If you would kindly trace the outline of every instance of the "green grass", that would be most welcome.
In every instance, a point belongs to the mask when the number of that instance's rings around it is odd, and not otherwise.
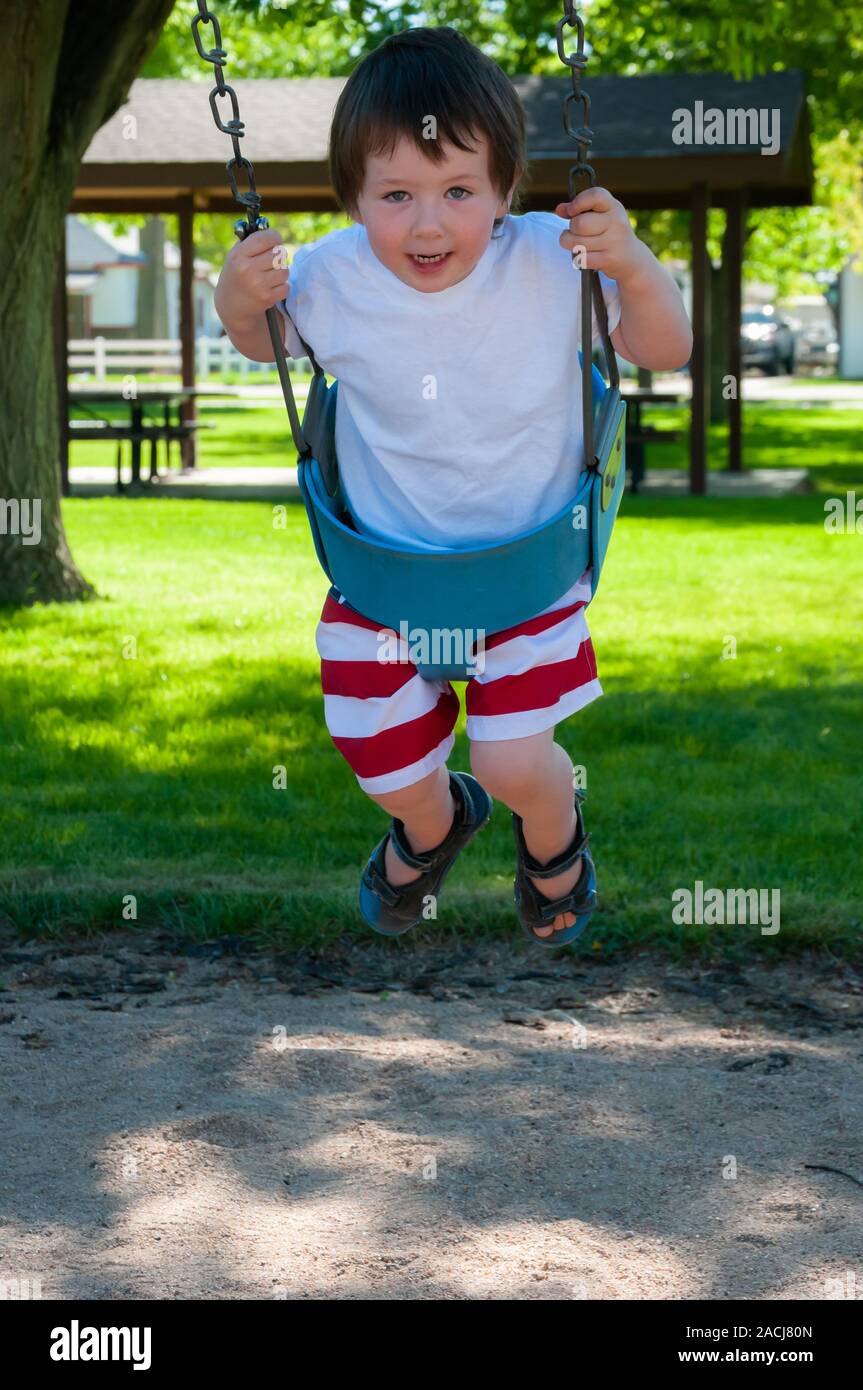
[[[387,819],[362,793],[325,730],[314,632],[328,584],[315,560],[303,510],[290,507],[287,530],[274,530],[269,505],[115,498],[67,502],[65,512],[72,553],[101,596],[92,603],[0,613],[0,915],[26,933],[162,925],[187,933],[247,932],[264,941],[321,943],[344,934],[371,938],[355,908],[358,876]],[[647,942],[678,952],[719,948],[741,954],[816,946],[842,955],[858,951],[863,913],[861,730],[863,682],[863,536],[826,535],[822,495],[764,501],[626,498],[590,621],[605,696],[558,727],[558,739],[588,774],[587,822],[597,863],[601,903],[581,950],[599,955]],[[499,803],[488,830],[470,847],[448,882],[439,921],[422,932],[497,935],[521,941],[512,903],[513,847],[509,812]],[[757,926],[677,927],[671,924],[671,893],[700,879],[706,886],[781,889],[782,931],[763,937]],[[469,768],[462,712],[451,767]],[[137,919],[123,921],[124,896],[137,898]],[[287,789],[273,789],[275,766],[287,767]],[[721,660],[729,638],[736,640],[737,659]],[[860,461],[853,479],[863,496]],[[137,657],[123,658],[130,637]]]
[[[844,487],[844,479],[851,488],[863,473],[861,442],[863,435],[863,404],[807,405],[801,401],[744,402],[744,464],[746,469],[804,467],[814,470],[816,487],[830,491]],[[681,433],[678,442],[657,441],[647,446],[646,457],[648,469],[688,469],[688,407],[652,407],[645,415],[646,423],[657,428]],[[713,469],[727,469],[728,426],[710,426],[708,433],[709,466]]]
[[[744,403],[745,467],[758,468],[805,466],[825,470],[824,481],[829,488],[840,486],[846,473],[856,475],[860,465],[863,405],[832,405],[809,406],[796,402]],[[281,403],[267,402],[256,406],[224,399],[218,403],[198,402],[198,418],[215,426],[199,433],[198,462],[201,468],[233,467],[289,467],[297,464],[285,408]],[[654,406],[643,413],[646,424],[681,435],[677,442],[655,442],[647,447],[646,456],[648,469],[688,468],[688,407]],[[115,443],[74,442],[70,449],[71,466],[115,466]],[[709,427],[709,464],[714,470],[727,468],[727,425]],[[301,415],[309,379],[298,379],[294,389]],[[104,410],[100,405],[99,412],[118,420],[128,420],[128,412],[115,406]],[[149,467],[149,447],[145,446],[145,474]],[[160,467],[164,467],[164,451],[160,448]],[[177,447],[171,456],[176,466]]]

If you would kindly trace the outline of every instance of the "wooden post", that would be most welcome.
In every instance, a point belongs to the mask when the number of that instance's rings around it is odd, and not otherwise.
[[[54,323],[55,372],[57,387],[58,432],[59,462],[62,496],[70,496],[69,474],[69,442],[68,359],[68,328],[66,283],[67,271],[66,248],[66,223],[64,215],[57,261],[57,269],[55,285]]]
[[[728,400],[729,436],[728,453],[728,470],[733,473],[743,472],[742,425],[742,355],[741,344],[742,276],[747,210],[746,189],[732,193],[727,213],[728,231],[726,242],[728,253],[727,299],[728,309],[728,371],[734,386],[734,393]]]
[[[709,195],[707,184],[693,185],[691,201],[692,316],[693,346],[691,361],[692,395],[690,425],[690,494],[705,495],[707,463],[707,426],[709,418],[709,376],[710,310],[707,262],[707,216],[709,205]]]
[[[194,387],[196,380],[194,302],[193,292],[194,276],[194,198],[190,192],[180,199],[178,208],[180,257],[180,299],[179,304],[182,386]],[[196,435],[193,431],[181,444],[183,469],[193,469],[197,462],[197,446]],[[184,423],[194,423],[197,416],[195,397],[190,397],[182,406],[182,419]]]

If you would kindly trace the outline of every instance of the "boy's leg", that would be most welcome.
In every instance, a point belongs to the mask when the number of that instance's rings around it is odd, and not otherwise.
[[[589,568],[566,593],[535,618],[485,638],[483,668],[467,686],[466,704],[472,771],[493,798],[499,799],[521,818],[525,844],[537,861],[544,865],[571,845],[577,830],[572,764],[564,749],[553,740],[556,726],[603,694],[585,614],[591,595],[591,573]],[[570,892],[580,880],[582,863],[580,856],[572,868],[550,880],[530,879],[540,894],[554,900]],[[552,926],[535,929],[544,938],[577,920],[571,912],[558,914]]]
[[[457,693],[448,681],[424,681],[407,655],[407,643],[398,640],[398,659],[381,660],[383,636],[394,640],[397,634],[364,617],[341,600],[334,588],[326,597],[315,638],[320,657],[325,720],[334,744],[354,771],[360,789],[390,816],[403,821],[408,842],[418,855],[436,847],[447,837],[456,813],[446,761],[454,746],[454,729],[460,709]],[[385,876],[394,888],[415,881],[421,874],[398,858],[389,840],[385,853]]]
[[[420,854],[437,847],[446,837],[453,823],[456,807],[450,789],[450,779],[448,767],[444,763],[433,772],[407,788],[380,795],[368,795],[390,816],[403,821],[408,842],[415,853]],[[385,876],[392,887],[399,887],[420,878],[421,871],[411,868],[396,855],[390,838],[385,853]]]
[[[573,766],[565,749],[554,741],[554,727],[520,739],[471,742],[471,770],[493,798],[501,801],[522,818],[525,843],[530,854],[541,864],[546,864],[570,845],[576,833],[577,821],[574,806]],[[580,857],[574,866],[554,878],[531,881],[542,895],[554,900],[571,891],[579,879],[583,864]],[[558,914],[551,926],[535,929],[538,936],[546,936],[575,922],[573,913]]]

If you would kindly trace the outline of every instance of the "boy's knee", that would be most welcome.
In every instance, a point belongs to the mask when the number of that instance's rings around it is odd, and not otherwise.
[[[440,768],[417,781],[403,788],[378,795],[368,793],[371,799],[389,815],[401,820],[410,819],[418,808],[425,808],[435,795],[450,784],[446,768]]]
[[[493,798],[507,805],[528,799],[540,789],[544,776],[544,769],[533,748],[515,746],[523,741],[487,742],[473,740],[470,748],[471,768],[474,775]]]

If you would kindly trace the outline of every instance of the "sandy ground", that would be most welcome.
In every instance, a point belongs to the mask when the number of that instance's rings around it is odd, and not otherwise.
[[[696,1299],[863,1298],[862,983],[860,973],[828,955],[778,966],[680,966],[647,954],[616,962],[482,944],[429,947],[415,941],[273,956],[230,937],[205,946],[119,934],[59,945],[0,942],[0,1093],[3,1109],[0,1167],[0,1281],[38,1280],[42,1298],[127,1299]]]

